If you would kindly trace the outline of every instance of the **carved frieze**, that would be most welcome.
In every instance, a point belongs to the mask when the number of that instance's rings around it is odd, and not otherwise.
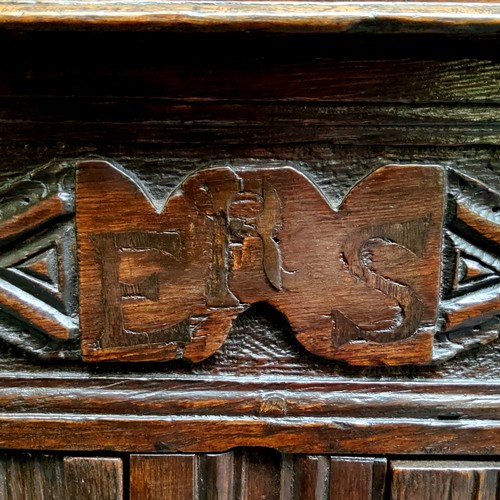
[[[163,205],[151,196],[139,179],[121,167],[102,160],[79,161],[75,169],[60,165],[47,167],[6,188],[1,207],[0,309],[54,342],[43,350],[28,349],[42,356],[82,356],[85,361],[169,361],[177,358],[199,363],[222,346],[235,319],[252,304],[265,301],[286,317],[300,345],[319,357],[361,365],[429,364],[443,361],[463,350],[497,338],[500,309],[500,194],[451,169],[433,165],[384,165],[355,184],[339,206],[332,206],[312,179],[293,164],[250,166],[218,165],[191,173],[171,194]],[[26,348],[14,335],[3,338]],[[82,354],[76,353],[74,343],[79,340]]]
[[[448,175],[449,207],[449,222],[446,227],[445,242],[448,248],[450,276],[442,293],[443,297],[441,304],[442,324],[437,338],[441,341],[435,352],[435,359],[448,359],[459,352],[479,344],[487,343],[498,338],[499,334],[500,300],[500,194],[472,178],[451,170]]]
[[[52,164],[43,168],[35,170],[29,175],[3,187],[0,192],[0,310],[24,323],[24,329],[16,334],[0,329],[0,337],[16,345],[43,357],[74,357],[74,348],[79,336],[78,313],[78,290],[75,245],[74,214],[74,180],[73,169],[65,164]]]

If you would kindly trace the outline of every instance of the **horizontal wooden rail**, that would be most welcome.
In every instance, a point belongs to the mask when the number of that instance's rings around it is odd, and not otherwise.
[[[144,1],[126,0],[77,1],[67,0],[19,0],[15,1],[5,1],[0,4],[0,24],[28,25],[49,24],[64,25],[68,27],[86,27],[101,26],[145,29],[160,27],[205,30],[252,29],[272,31],[375,32],[478,32],[497,32],[500,28],[500,2],[419,2],[384,1],[372,2],[349,2],[261,0],[236,1],[232,0],[199,1],[153,0]]]
[[[356,382],[341,380],[310,379],[299,383],[288,378],[272,377],[253,382],[244,377],[231,378],[157,375],[151,378],[102,376],[91,379],[62,372],[55,376],[32,376],[25,372],[0,376],[0,448],[68,450],[98,450],[140,452],[217,452],[240,446],[267,446],[294,453],[418,454],[427,453],[500,455],[500,403],[497,383],[449,381],[445,384],[437,381],[391,382],[374,381]]]

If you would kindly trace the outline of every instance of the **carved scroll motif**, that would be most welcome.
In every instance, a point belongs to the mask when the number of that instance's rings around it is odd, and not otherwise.
[[[500,335],[500,194],[460,173],[437,166],[391,165],[380,167],[354,186],[338,207],[332,207],[315,184],[294,166],[213,167],[194,172],[171,194],[162,209],[152,202],[138,179],[121,168],[104,161],[84,161],[77,166],[75,198],[73,167],[51,164],[3,188],[0,206],[0,320],[12,321],[12,327],[0,326],[0,338],[44,358],[83,358],[89,361],[167,361],[179,358],[198,363],[220,349],[236,317],[256,302],[267,302],[287,318],[298,341],[315,355],[356,365],[438,363],[479,344],[490,342]],[[77,245],[79,269],[79,303],[75,251]]]

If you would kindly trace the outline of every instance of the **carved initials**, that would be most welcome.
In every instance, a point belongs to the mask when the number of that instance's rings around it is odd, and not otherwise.
[[[179,234],[175,232],[158,233],[150,232],[122,232],[114,234],[97,234],[92,238],[99,258],[103,295],[103,303],[106,313],[104,318],[105,324],[99,343],[104,348],[110,345],[135,345],[150,342],[173,341],[170,327],[146,330],[132,318],[123,318],[123,303],[145,300],[156,302],[159,300],[159,284],[165,274],[172,274],[182,269],[182,248]],[[157,265],[157,270],[142,269],[140,259],[144,260],[144,253],[150,254]],[[177,335],[183,335],[183,329],[179,323],[171,327],[177,327]],[[134,253],[139,258],[134,262]],[[137,268],[133,269],[137,263]]]
[[[252,304],[264,300],[286,315],[300,343],[316,355],[357,364],[426,362],[430,359],[436,326],[441,274],[441,246],[444,203],[444,174],[440,166],[386,166],[377,170],[353,188],[337,211],[331,207],[311,180],[293,167],[251,168],[218,167],[199,171],[187,178],[168,200],[162,213],[155,210],[139,182],[107,162],[93,161],[79,164],[77,180],[77,222],[81,283],[82,348],[85,359],[148,360],[188,359],[195,362],[205,358],[221,346],[235,317]],[[426,193],[426,203],[421,202],[422,193]]]
[[[398,323],[391,329],[372,330],[362,329],[348,320],[340,311],[335,311],[334,315],[336,331],[334,336],[337,347],[351,340],[369,340],[375,342],[387,342],[401,340],[409,337],[414,333],[420,324],[423,312],[423,304],[420,298],[410,286],[398,282],[379,274],[373,269],[370,256],[370,249],[376,245],[396,245],[403,249],[407,252],[407,259],[417,258],[422,259],[427,238],[428,216],[419,219],[403,223],[394,223],[371,227],[363,228],[345,243],[345,250],[342,255],[350,272],[355,276],[361,279],[369,286],[396,300],[401,312],[401,317]]]

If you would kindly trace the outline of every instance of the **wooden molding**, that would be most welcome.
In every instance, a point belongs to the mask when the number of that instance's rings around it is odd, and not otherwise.
[[[498,32],[500,25],[500,3],[487,1],[479,2],[392,1],[386,2],[267,1],[170,1],[166,0],[146,1],[129,0],[118,2],[113,0],[89,1],[75,3],[69,0],[57,2],[52,0],[39,0],[32,2],[19,0],[3,2],[0,6],[0,23],[7,25],[37,26],[45,24],[72,27],[120,27],[124,29],[173,28],[188,28],[207,31],[253,29],[258,30],[296,32],[420,32],[426,31],[433,32]]]
[[[241,446],[266,446],[290,453],[381,454],[449,454],[494,455],[500,453],[499,384],[481,381],[413,382],[368,381],[355,382],[322,378],[299,380],[295,377],[276,377],[257,380],[244,377],[157,376],[153,377],[73,375],[66,373],[48,375],[20,373],[0,377],[1,386],[0,443],[1,448],[144,452],[218,452]]]

